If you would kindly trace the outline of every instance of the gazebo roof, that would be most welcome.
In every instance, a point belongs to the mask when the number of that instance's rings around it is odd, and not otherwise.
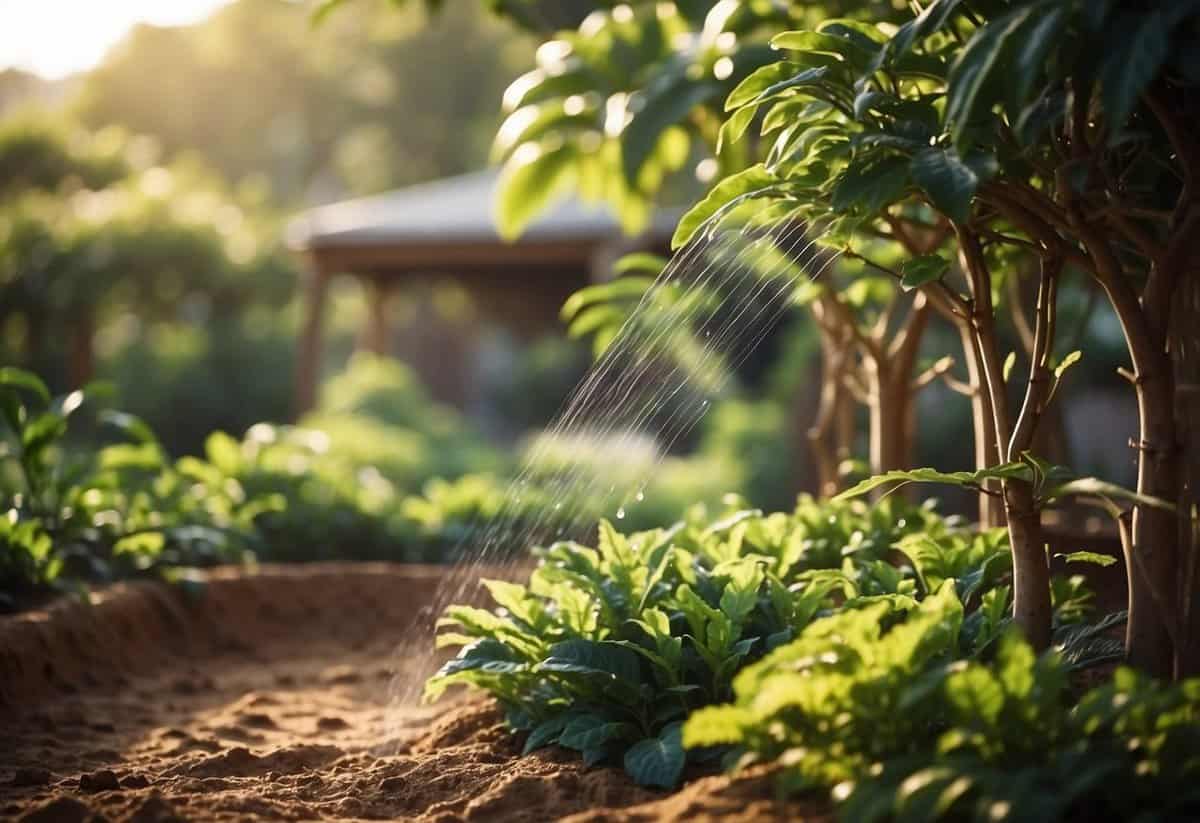
[[[437,252],[440,261],[447,255],[461,257],[455,251],[468,251],[473,258],[486,249],[500,249],[575,246],[582,252],[621,236],[621,227],[606,208],[565,197],[545,212],[513,244],[502,239],[496,230],[493,211],[499,171],[489,169],[314,208],[294,219],[287,228],[287,240],[292,247],[315,253],[338,250],[375,257],[370,250],[388,250],[405,259],[422,257],[422,251]],[[665,242],[679,216],[676,212],[662,212],[647,232],[650,243]]]

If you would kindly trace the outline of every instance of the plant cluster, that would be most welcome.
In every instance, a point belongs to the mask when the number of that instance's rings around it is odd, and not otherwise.
[[[1200,809],[1196,780],[1200,773],[1200,680],[1171,686],[1120,667],[1109,681],[1076,698],[1071,694],[1066,657],[1052,652],[1038,656],[1012,627],[985,643],[969,624],[990,606],[966,610],[951,579],[898,617],[892,603],[842,610],[805,628],[797,639],[744,670],[734,679],[735,703],[698,710],[684,725],[682,740],[686,747],[732,746],[740,764],[777,759],[781,788],[792,792],[830,790],[843,819],[855,821],[996,820],[1036,821],[1070,820],[1191,819]]]
[[[525,751],[553,744],[579,751],[586,764],[619,764],[640,784],[670,788],[678,784],[689,764],[775,762],[781,791],[829,793],[843,819],[858,821],[954,819],[1000,820],[1127,819],[1141,812],[1179,820],[1200,808],[1196,780],[1200,681],[1166,685],[1121,667],[1110,681],[1081,692],[1071,672],[1121,659],[1122,645],[1110,635],[1123,613],[1093,619],[1090,593],[1080,577],[1056,578],[1053,588],[1054,628],[1050,650],[1038,655],[1011,620],[1012,564],[1005,529],[976,532],[925,507],[802,500],[792,514],[731,510],[714,520],[698,511],[674,527],[623,535],[603,521],[595,548],[565,541],[537,551],[538,563],[527,584],[484,580],[496,608],[451,607],[440,622],[439,645],[463,647],[426,685],[429,699],[460,683],[485,690],[504,706],[510,726],[525,733]]]
[[[488,690],[506,706],[512,726],[529,731],[527,750],[554,742],[581,751],[587,762],[618,761],[640,783],[671,787],[678,782],[686,757],[679,743],[679,725],[693,709],[728,699],[734,674],[745,664],[786,643],[813,620],[836,605],[853,610],[873,601],[913,604],[922,584],[910,569],[889,564],[894,546],[909,534],[941,535],[951,555],[978,556],[974,541],[959,534],[962,525],[926,509],[887,503],[871,508],[860,502],[820,503],[804,497],[793,512],[764,515],[760,511],[732,509],[712,522],[698,509],[676,527],[624,535],[602,520],[596,548],[564,541],[537,551],[538,565],[527,585],[486,580],[497,609],[451,606],[443,620],[439,645],[462,645],[463,650],[428,682],[427,695],[434,698],[452,685],[465,683]],[[1003,574],[981,575],[975,589],[993,585]],[[993,554],[1005,555],[1002,546],[992,544]]]
[[[71,442],[69,424],[105,393],[97,386],[53,398],[37,376],[12,368],[0,369],[0,406],[6,431],[0,441],[0,486],[9,502],[0,519],[0,597],[5,608],[13,608],[21,598],[80,581],[105,581],[137,574],[159,573],[174,566],[203,566],[244,560],[259,544],[254,522],[264,513],[283,507],[282,499],[272,495],[249,496],[238,482],[220,473],[212,464],[188,456],[172,463],[150,429],[134,416],[103,410],[95,417],[102,428],[120,433],[118,440],[96,448],[80,448]]]
[[[933,0],[904,10],[878,3],[632,5],[595,8],[574,33],[557,34],[542,46],[539,67],[509,88],[510,114],[496,141],[507,162],[501,222],[513,230],[528,221],[558,187],[572,186],[627,210],[623,191],[644,199],[667,194],[662,158],[688,150],[708,194],[678,222],[676,246],[719,225],[803,226],[842,257],[820,285],[802,293],[820,335],[824,376],[817,419],[809,434],[823,492],[837,491],[852,450],[857,405],[867,407],[870,473],[912,469],[917,391],[938,382],[970,398],[976,470],[1012,464],[1055,444],[1046,424],[1062,424],[1054,400],[1064,369],[1080,357],[1061,330],[1076,321],[1079,340],[1098,304],[1118,322],[1138,411],[1136,499],[1116,507],[1130,576],[1128,644],[1131,663],[1161,676],[1197,669],[1195,568],[1182,542],[1196,532],[1177,512],[1194,511],[1194,481],[1186,471],[1189,352],[1195,257],[1189,238],[1199,216],[1194,182],[1200,158],[1196,137],[1196,6],[1186,2],[1083,2],[1079,0]],[[981,523],[1008,526],[1016,564],[1016,613],[1031,642],[1044,648],[1050,632],[1049,581],[1042,545],[1041,511],[1027,475],[991,478],[977,487]],[[917,355],[936,319],[958,337],[962,352],[923,364]],[[519,26],[530,27],[524,3],[505,9]],[[639,283],[609,289],[627,303]]]

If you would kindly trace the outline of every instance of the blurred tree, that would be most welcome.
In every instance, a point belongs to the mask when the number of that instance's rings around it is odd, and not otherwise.
[[[293,204],[379,190],[474,168],[484,161],[503,88],[526,64],[531,46],[467,4],[452,4],[428,23],[416,5],[398,12],[379,4],[353,4],[314,27],[311,5],[270,0],[237,0],[194,26],[167,28],[140,25],[85,79],[78,106],[83,121],[97,127],[115,123],[157,138],[168,155],[192,149],[233,182],[265,175],[273,195],[281,203]]]

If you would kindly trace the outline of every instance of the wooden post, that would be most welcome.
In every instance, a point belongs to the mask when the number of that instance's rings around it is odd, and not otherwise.
[[[367,324],[363,331],[359,341],[359,349],[381,356],[390,354],[392,349],[392,338],[389,311],[393,289],[393,285],[376,279],[368,280],[363,279],[362,283],[367,307]]]
[[[93,379],[95,370],[94,341],[95,325],[91,307],[81,306],[74,314],[72,327],[69,336],[69,350],[68,377],[71,389],[81,388]]]
[[[324,306],[328,290],[329,273],[321,262],[314,256],[306,277],[305,318],[298,346],[294,408],[294,415],[297,419],[314,407],[320,374]]]

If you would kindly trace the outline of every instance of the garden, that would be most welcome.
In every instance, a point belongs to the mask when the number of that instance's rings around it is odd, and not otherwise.
[[[194,25],[137,29],[65,92],[13,74],[0,85],[0,749],[0,815],[26,821],[315,819],[492,820],[1184,821],[1200,819],[1200,253],[1200,4],[1178,0],[876,0],[442,3],[232,1]],[[379,343],[378,307],[334,277],[316,404],[296,410],[291,395],[304,316],[305,258],[285,246],[287,216],[337,197],[358,197],[488,164],[495,166],[494,235],[513,249],[535,248],[565,202],[611,216],[614,235],[543,337],[513,335],[468,280],[424,279],[386,304],[400,330]],[[467,399],[445,390],[450,341],[472,341]],[[502,284],[535,305],[532,276]],[[189,109],[160,101],[212,88]]]

